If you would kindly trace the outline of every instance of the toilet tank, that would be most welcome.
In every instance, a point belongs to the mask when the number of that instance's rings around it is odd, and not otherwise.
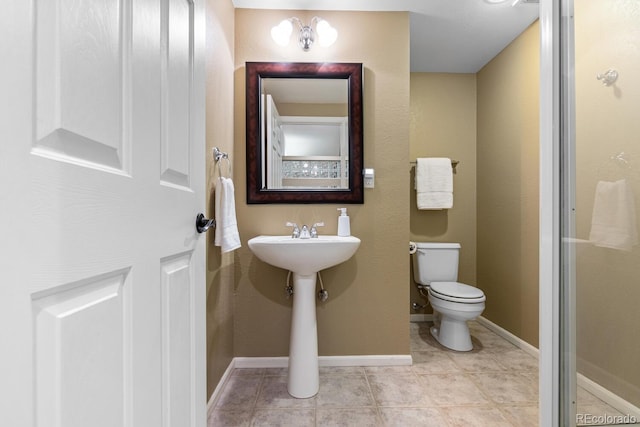
[[[460,244],[456,243],[444,243],[416,242],[417,250],[413,255],[413,260],[414,280],[419,283],[426,285],[432,282],[436,282],[457,281]]]

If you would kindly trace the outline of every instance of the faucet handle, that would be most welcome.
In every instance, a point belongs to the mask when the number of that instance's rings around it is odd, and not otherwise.
[[[314,223],[310,231],[311,238],[317,238],[318,236],[318,234],[317,227],[321,227],[325,225],[324,222],[317,222],[319,223]]]
[[[293,227],[292,234],[292,238],[299,238],[300,234],[300,231],[298,225],[295,223],[289,221],[284,224],[288,227]]]

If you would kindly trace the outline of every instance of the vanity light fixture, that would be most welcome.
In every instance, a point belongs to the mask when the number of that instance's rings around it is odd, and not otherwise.
[[[299,29],[299,34],[298,41],[300,46],[304,51],[308,51],[316,40],[316,32],[318,42],[322,47],[327,47],[333,44],[337,38],[337,30],[330,25],[327,21],[319,17],[315,16],[311,20],[309,25],[305,25],[301,20],[295,17],[288,18],[282,21],[271,29],[271,35],[274,41],[281,46],[285,46],[289,43],[293,29],[293,23],[296,23]],[[312,27],[315,23],[315,32]]]

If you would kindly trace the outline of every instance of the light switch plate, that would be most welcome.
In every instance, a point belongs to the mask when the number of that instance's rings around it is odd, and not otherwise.
[[[363,172],[364,178],[364,187],[367,188],[374,188],[375,182],[375,172],[373,168],[365,168]]]

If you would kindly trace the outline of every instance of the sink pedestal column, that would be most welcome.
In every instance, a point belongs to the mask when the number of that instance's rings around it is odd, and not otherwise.
[[[293,273],[294,293],[291,326],[288,368],[288,391],[291,396],[298,398],[309,398],[317,394],[319,387],[319,372],[317,342],[316,304],[315,300],[316,294],[316,274],[308,275]]]

